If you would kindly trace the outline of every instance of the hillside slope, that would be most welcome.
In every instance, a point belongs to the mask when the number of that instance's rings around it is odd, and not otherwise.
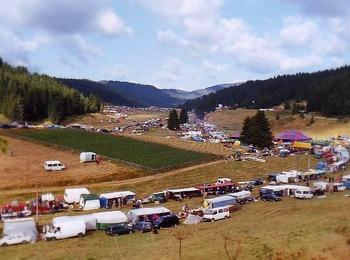
[[[30,73],[24,66],[13,67],[6,63],[5,64],[0,57],[0,113],[2,113],[11,120],[20,122],[25,121],[35,121],[48,118],[54,123],[58,123],[67,116],[80,115],[89,112],[95,112],[99,110],[100,104],[99,99],[95,96],[84,97],[76,90],[69,88],[55,79],[49,76],[36,73]]]
[[[300,73],[293,75],[284,75],[264,80],[249,81],[238,86],[234,87],[230,87],[202,97],[192,100],[186,102],[183,106],[188,109],[194,109],[200,112],[206,112],[213,111],[218,104],[222,104],[234,107],[259,108],[266,108],[274,106],[290,100],[304,100],[308,102],[307,110],[318,112],[328,116],[346,116],[350,115],[350,87],[350,66],[345,66],[340,68],[311,73]]]

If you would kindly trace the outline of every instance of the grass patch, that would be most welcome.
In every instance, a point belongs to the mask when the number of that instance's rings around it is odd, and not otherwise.
[[[77,131],[65,129],[43,129],[41,130],[26,130],[16,131],[17,135],[22,136],[42,142],[53,144],[81,151],[92,151],[104,156],[121,161],[128,162],[148,168],[156,170],[162,170],[187,165],[194,164],[211,160],[216,157],[209,154],[189,151],[170,147],[162,145],[144,142],[124,137],[100,134],[82,131]]]

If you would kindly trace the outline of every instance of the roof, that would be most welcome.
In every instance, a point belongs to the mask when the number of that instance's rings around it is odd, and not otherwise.
[[[100,198],[104,198],[108,199],[119,198],[129,196],[136,196],[136,193],[129,191],[121,191],[119,192],[113,192],[100,194]]]
[[[313,139],[309,137],[302,133],[302,132],[294,130],[289,130],[282,132],[278,134],[277,135],[275,138],[280,140],[293,141],[304,141]]]
[[[49,161],[45,161],[45,164],[60,164],[61,162],[57,160],[53,160]]]
[[[138,216],[148,215],[159,214],[166,213],[170,213],[172,212],[168,209],[164,207],[156,207],[152,208],[144,208],[134,209],[129,211],[129,214],[137,215]]]
[[[244,190],[242,191],[241,191],[233,193],[228,194],[229,196],[238,197],[247,196],[251,196],[251,192],[250,191],[246,191]]]
[[[268,185],[266,186],[261,187],[261,189],[267,189],[275,191],[280,191],[284,189],[286,189],[279,185],[277,186],[269,185]]]
[[[207,202],[214,203],[224,201],[235,200],[235,198],[231,196],[221,196],[213,198],[209,199],[206,199]]]
[[[82,194],[81,197],[82,198],[86,201],[89,200],[99,200],[99,198],[97,194]]]
[[[198,188],[190,187],[191,188],[186,188],[174,189],[170,189],[166,191],[173,193],[185,192],[200,191]]]
[[[83,193],[88,194],[90,193],[88,189],[86,188],[67,188],[69,189],[65,189],[65,194],[71,193],[75,193],[75,194],[79,193]]]
[[[114,223],[118,223],[127,222],[127,218],[125,214],[123,212],[119,211],[110,211],[106,212],[100,212],[91,214],[96,218],[97,223],[107,223],[105,224]]]

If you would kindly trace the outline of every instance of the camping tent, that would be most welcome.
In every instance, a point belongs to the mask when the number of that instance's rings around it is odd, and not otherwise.
[[[86,188],[73,188],[69,189],[65,189],[64,195],[64,199],[66,203],[70,204],[74,203],[78,203],[80,202],[80,198],[82,194],[90,194],[89,190]]]
[[[285,141],[295,142],[298,141],[305,141],[313,139],[309,137],[302,133],[302,132],[294,130],[287,130],[289,131],[285,131],[278,134],[277,135],[275,138],[275,139]]]
[[[133,209],[128,212],[128,220],[132,223],[134,224],[141,220],[148,220],[152,221],[156,220],[159,216],[170,215],[171,213],[171,211],[164,207],[156,207],[152,208],[145,208]]]
[[[127,223],[127,218],[125,214],[123,212],[119,211],[110,211],[108,212],[100,212],[92,214],[96,219],[97,227],[98,229],[102,229],[103,230],[109,225],[114,224]]]
[[[23,235],[29,236],[30,237],[32,242],[36,242],[38,234],[35,223],[33,218],[24,218],[22,219],[4,220],[3,233],[4,236]]]
[[[100,194],[101,207],[104,208],[110,208],[114,205],[116,207],[121,205],[125,205],[135,200],[136,199],[136,195],[134,192],[128,191],[122,191],[118,192],[112,192],[108,193]]]
[[[79,206],[84,210],[90,210],[99,209],[100,207],[100,201],[98,195],[94,194],[82,194],[80,198]]]
[[[197,215],[189,214],[186,219],[185,218],[184,224],[200,224],[198,223],[202,222],[202,217],[201,217]]]

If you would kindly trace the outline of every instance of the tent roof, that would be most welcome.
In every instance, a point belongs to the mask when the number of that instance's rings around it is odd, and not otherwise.
[[[206,199],[207,202],[215,203],[216,202],[226,201],[235,200],[235,198],[231,196],[220,196],[218,197],[213,198],[209,199]]]
[[[119,192],[113,192],[100,194],[100,198],[104,198],[108,199],[119,198],[129,196],[136,196],[136,193],[129,191],[121,191]]]
[[[96,219],[97,223],[108,223],[106,224],[113,223],[120,223],[127,222],[127,218],[125,214],[123,212],[119,211],[110,211],[108,212],[103,212],[93,213],[93,215]]]
[[[129,213],[139,216],[148,215],[158,214],[165,213],[171,213],[171,211],[164,207],[155,207],[153,208],[142,208],[130,210]]]
[[[297,141],[304,141],[313,139],[309,137],[304,134],[300,131],[294,130],[289,130],[282,132],[278,134],[277,135],[275,138],[280,140]]]

